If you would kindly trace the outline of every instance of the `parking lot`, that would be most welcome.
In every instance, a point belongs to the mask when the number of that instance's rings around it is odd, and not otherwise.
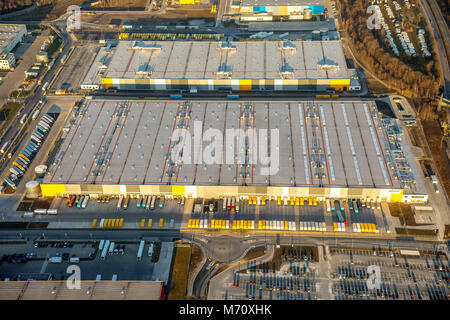
[[[450,265],[445,255],[413,250],[389,250],[376,247],[370,248],[366,247],[358,248],[327,247],[322,251],[323,247],[286,247],[277,248],[273,257],[270,261],[265,261],[254,260],[234,266],[213,278],[214,290],[210,289],[210,298],[233,300],[237,299],[250,300],[304,300],[308,299],[355,300],[447,300],[450,295],[449,285]],[[379,278],[375,277],[378,282],[372,281],[372,271],[368,266],[380,268]]]
[[[145,251],[140,262],[136,261],[139,244],[137,241],[132,243],[116,243],[115,248],[119,248],[123,249],[122,255],[118,250],[107,254],[106,259],[102,261],[98,247],[98,243],[92,242],[77,243],[68,241],[64,242],[61,241],[57,242],[42,240],[38,248],[32,241],[22,244],[1,244],[2,260],[0,267],[0,279],[20,280],[50,278],[57,280],[67,279],[69,275],[66,272],[68,265],[75,264],[81,268],[81,280],[95,280],[100,273],[102,280],[111,280],[114,274],[117,276],[117,280],[151,280],[154,265],[159,254],[152,259]],[[51,263],[48,259],[52,257],[62,257],[62,263]],[[21,254],[26,254],[27,259],[21,263],[17,257]],[[78,257],[80,262],[70,262],[69,259],[73,257]],[[16,253],[15,258],[8,260],[7,255],[12,255]]]

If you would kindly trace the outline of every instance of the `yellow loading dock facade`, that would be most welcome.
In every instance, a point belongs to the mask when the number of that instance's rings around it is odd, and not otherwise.
[[[263,196],[269,199],[290,199],[302,197],[323,199],[328,198],[348,198],[371,199],[382,201],[395,202],[403,202],[404,198],[403,190],[399,189],[369,189],[365,188],[361,189],[351,188],[319,188],[297,187],[259,187],[237,186],[201,186],[195,185],[191,186],[143,185],[97,185],[53,184],[42,184],[41,189],[44,197],[65,197],[68,195],[89,195],[95,197],[99,195],[147,195],[153,195],[167,197],[176,197],[217,199],[225,197],[244,197]],[[422,197],[415,202],[424,202],[426,198]]]
[[[268,90],[275,91],[307,91],[312,92],[335,91],[350,91],[359,86],[350,85],[358,81],[347,67],[340,41],[294,41],[290,42],[276,41],[249,41],[227,42],[202,41],[120,41],[116,48],[101,48],[96,58],[84,80],[82,86],[86,88],[93,85],[100,85],[105,89],[130,90],[188,90],[215,91],[219,90],[250,91]]]

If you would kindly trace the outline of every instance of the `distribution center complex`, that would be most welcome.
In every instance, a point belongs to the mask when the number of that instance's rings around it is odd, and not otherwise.
[[[69,194],[110,195],[150,195],[219,198],[226,196],[309,197],[328,198],[349,197],[382,201],[425,202],[427,197],[415,159],[410,157],[411,152],[402,131],[400,123],[396,119],[381,118],[373,101],[281,101],[273,102],[227,101],[144,101],[85,100],[67,123],[64,138],[41,185],[42,196],[64,196]],[[209,143],[203,142],[199,150],[194,143],[175,144],[172,138],[175,129],[186,129],[185,137],[200,137],[210,128],[219,130],[225,137],[227,129],[240,129],[260,135],[252,141],[271,146],[268,154],[277,166],[271,175],[260,170],[268,167],[267,162],[253,161],[259,154],[249,139],[240,140],[238,130],[233,143],[224,138],[221,148],[224,160],[227,152],[231,152],[233,161],[199,161],[183,162],[186,158],[172,157],[173,153],[204,155]],[[261,128],[269,130],[264,140],[260,133]],[[278,131],[279,140],[273,135],[271,129]],[[221,152],[214,150],[212,158]]]
[[[97,89],[101,86],[105,89],[134,90],[232,90],[249,91],[253,90],[296,91],[306,91],[310,92],[360,90],[360,85],[354,70],[348,69],[340,41],[241,41],[237,42],[191,41],[119,41],[116,47],[107,46],[100,49],[81,86],[82,89]]]

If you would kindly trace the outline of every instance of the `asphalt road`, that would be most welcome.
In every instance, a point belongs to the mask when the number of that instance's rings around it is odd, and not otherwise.
[[[434,32],[434,37],[436,41],[438,48],[438,52],[440,60],[441,68],[445,84],[445,89],[446,97],[449,98],[450,96],[450,77],[449,56],[448,58],[445,44],[450,45],[450,37],[448,28],[446,23],[435,0],[426,1],[424,0],[420,0],[420,3],[423,9],[423,11],[428,22],[431,26]],[[442,29],[445,33],[440,33]]]

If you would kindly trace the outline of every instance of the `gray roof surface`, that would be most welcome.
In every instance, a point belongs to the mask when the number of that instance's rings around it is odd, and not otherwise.
[[[378,127],[376,118],[372,118],[374,102],[368,101],[312,101],[304,102],[282,101],[273,102],[203,101],[175,101],[155,101],[137,100],[131,101],[87,100],[85,104],[86,112],[79,116],[74,125],[66,124],[70,129],[57,154],[65,153],[59,165],[50,167],[50,174],[45,176],[44,183],[146,184],[217,185],[235,185],[312,186],[397,187],[397,183],[384,160],[385,138]],[[222,149],[223,161],[218,163],[202,161],[195,163],[196,125],[204,135],[211,129],[216,129],[223,133],[223,146],[217,150],[214,159],[218,161]],[[245,129],[255,129],[258,138],[255,152],[249,148],[248,155],[258,159],[256,163],[241,167],[237,161],[245,151],[241,134],[246,133]],[[262,146],[269,146],[271,155],[279,151],[279,170],[277,174],[267,176],[260,170],[267,166],[260,160],[264,150],[259,150]],[[190,163],[186,158],[176,166],[166,161],[170,158],[171,150],[182,150],[184,156],[191,149]],[[184,139],[179,145],[177,139],[170,141],[176,127],[188,128],[189,134],[182,132],[183,137],[191,136],[192,140]],[[279,132],[279,144],[270,144],[275,137],[270,131],[267,144],[263,139],[260,129],[273,129]],[[234,152],[226,135],[226,129],[243,129],[235,134]],[[254,112],[245,118],[240,118],[248,103]],[[211,140],[202,142],[203,155],[212,155],[206,148],[211,144]],[[177,117],[184,105],[188,112],[187,117]],[[128,108],[127,114],[120,116],[115,114],[124,108]],[[314,166],[314,156],[318,164],[322,158],[323,167]],[[227,154],[233,159],[231,163],[227,163]],[[167,175],[169,168],[174,174]],[[375,128],[372,135],[371,128]]]

